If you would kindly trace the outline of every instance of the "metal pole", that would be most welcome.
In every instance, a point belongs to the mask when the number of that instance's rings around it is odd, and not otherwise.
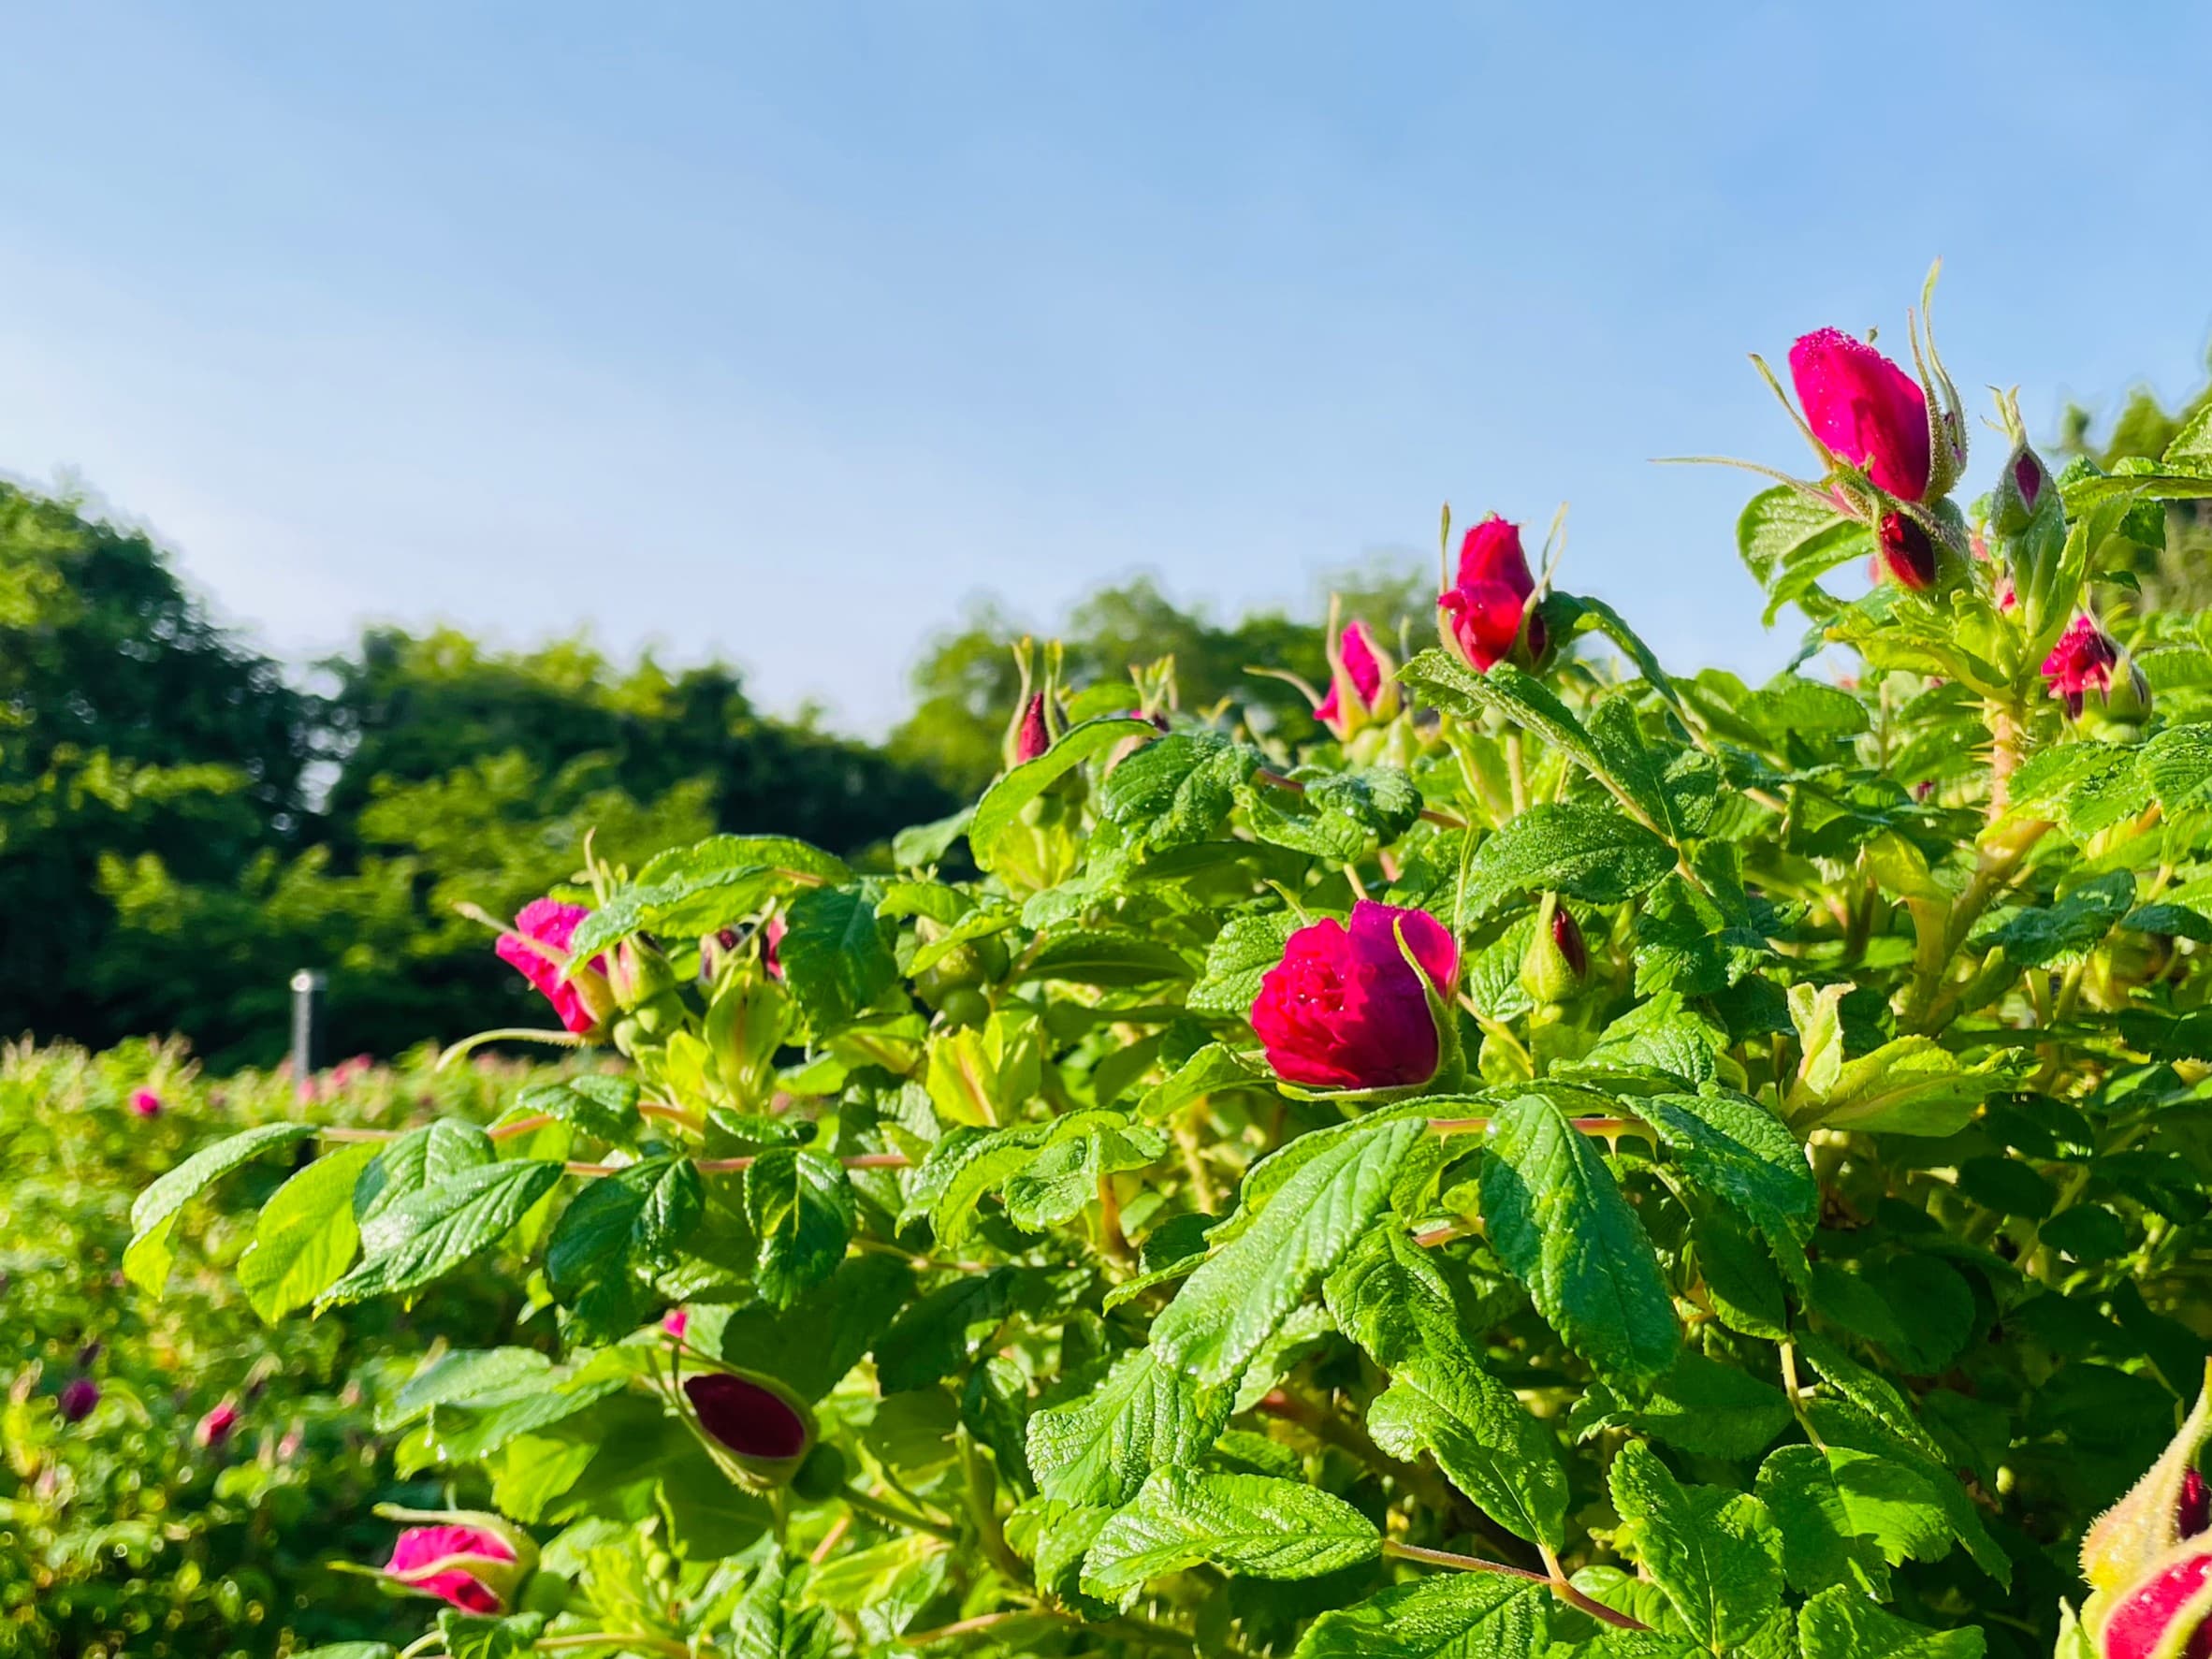
[[[293,997],[291,1059],[297,1095],[304,1099],[312,1088],[314,1065],[318,999],[327,982],[322,971],[301,968],[289,980]]]

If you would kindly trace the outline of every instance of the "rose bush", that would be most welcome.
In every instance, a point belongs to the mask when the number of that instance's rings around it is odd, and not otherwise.
[[[273,1306],[340,1319],[487,1275],[511,1240],[531,1256],[526,1339],[438,1356],[390,1402],[402,1469],[436,1474],[515,1542],[419,1560],[395,1536],[393,1576],[463,1574],[463,1606],[395,1602],[393,1653],[1219,1655],[1845,1659],[2047,1652],[2173,1659],[2205,1628],[2199,1432],[2160,1459],[2205,1371],[2212,895],[2212,633],[2198,617],[2134,614],[2122,573],[2170,500],[2212,497],[2212,418],[2190,421],[2159,462],[2047,473],[2008,400],[1999,489],[1961,504],[1967,419],[1918,317],[1911,372],[1831,329],[1789,353],[1812,468],[1754,496],[1736,534],[1772,607],[1857,659],[1853,680],[1671,674],[1611,605],[1568,590],[1497,514],[1470,529],[1439,581],[1438,642],[1394,669],[1384,641],[1340,635],[1307,732],[1178,707],[1171,662],[1081,689],[1025,650],[1001,774],[968,811],[902,834],[880,870],[778,837],[719,837],[627,869],[596,861],[497,946],[551,998],[546,1041],[611,1050],[626,1069],[523,1088],[488,1126],[449,1120],[324,1151],[264,1211],[321,1244]],[[127,1271],[159,1289],[176,1203],[262,1146],[245,1140],[196,1157],[150,1192]],[[2154,1464],[2153,1495],[2084,1535]],[[1880,579],[1854,597],[1830,577],[1873,565]]]

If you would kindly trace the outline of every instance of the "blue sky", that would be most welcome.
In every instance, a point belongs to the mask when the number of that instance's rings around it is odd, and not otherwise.
[[[1765,636],[1730,534],[1748,478],[1647,458],[1719,451],[1795,466],[1804,455],[1743,358],[1821,323],[1902,336],[1928,260],[1944,256],[1938,331],[1962,386],[2014,383],[2046,432],[2069,396],[2105,406],[2138,380],[2177,396],[2198,385],[2212,313],[2212,225],[2193,189],[2212,153],[2202,8],[2131,6],[2124,27],[2036,3],[1721,7],[1129,3],[140,7],[91,2],[15,12],[0,64],[0,471],[43,482],[65,471],[167,541],[224,615],[298,661],[342,645],[364,619],[453,620],[516,644],[588,623],[603,645],[733,656],[771,707],[815,698],[860,731],[895,720],[920,639],[985,590],[1041,626],[1097,582],[1151,568],[1185,601],[1312,604],[1317,575],[1383,547],[1432,550],[1438,502],[1537,521],[1572,503],[1564,585],[1620,604],[1673,664],[1771,668],[1791,631]]]

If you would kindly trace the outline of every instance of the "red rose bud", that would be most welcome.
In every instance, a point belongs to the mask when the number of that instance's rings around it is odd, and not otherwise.
[[[1991,529],[2001,536],[2016,536],[2026,530],[2046,503],[2055,508],[2059,506],[2059,495],[2045,468],[2032,448],[2023,441],[2017,442],[2007,459],[1990,497],[1988,517]]]
[[[2093,690],[2103,696],[2110,691],[2113,670],[2120,661],[2117,644],[2085,615],[2074,619],[2044,662],[2041,671],[2052,696],[2062,700],[2070,718],[2078,718],[2084,710],[2086,694]],[[2142,689],[2147,698],[2147,685]]]
[[[794,1394],[773,1378],[744,1372],[709,1372],[685,1378],[682,1387],[699,1430],[723,1468],[739,1483],[755,1488],[781,1485],[794,1475],[815,1441],[815,1424],[809,1408]]]
[[[159,1096],[151,1089],[142,1087],[134,1091],[129,1098],[130,1108],[138,1117],[149,1118],[158,1116],[163,1109],[163,1103]]]
[[[2212,1430],[2212,1386],[2204,1390],[2178,1433],[2148,1471],[2114,1507],[2099,1518],[2085,1534],[2081,1549],[2082,1576],[2104,1596],[2115,1596],[2137,1583],[2170,1558],[2175,1549],[2206,1531],[2206,1486],[2197,1465]],[[2207,1368],[2207,1382],[2212,1385],[2212,1366]]]
[[[662,1323],[662,1328],[670,1336],[680,1343],[688,1328],[688,1315],[685,1310],[678,1308],[666,1313]]]
[[[1809,427],[1836,458],[1863,470],[1879,488],[1901,500],[1918,502],[1928,496],[1931,476],[1932,438],[1927,397],[1921,386],[1871,345],[1833,328],[1823,328],[1798,338],[1788,354],[1791,375]]]
[[[2139,1582],[2100,1608],[2103,1597],[2093,1597],[2086,1612],[2093,1623],[2098,1659],[2212,1659],[2212,1550],[2185,1545]]]
[[[388,1580],[474,1614],[504,1614],[535,1564],[538,1553],[529,1536],[496,1516],[454,1510],[429,1517],[442,1522],[402,1530],[381,1574]]]
[[[1050,749],[1052,738],[1046,716],[1046,700],[1043,691],[1031,694],[1024,707],[1015,735],[1013,757],[1016,764],[1039,759]]]
[[[1456,583],[1438,597],[1443,643],[1477,672],[1485,673],[1521,647],[1526,618],[1525,661],[1540,660],[1546,645],[1541,618],[1528,614],[1535,585],[1521,543],[1520,528],[1492,513],[1468,531],[1463,541]]]
[[[568,963],[568,944],[580,922],[590,913],[587,908],[544,897],[531,902],[517,915],[515,931],[502,935],[495,947],[499,958],[517,969],[551,1003],[565,1030],[580,1035],[589,1032],[616,1005],[605,979],[606,958],[598,956],[572,977],[562,978]]]
[[[195,1443],[204,1448],[219,1448],[227,1441],[240,1419],[240,1414],[235,1403],[226,1400],[210,1409],[198,1421],[194,1432]]]
[[[1899,512],[1883,515],[1878,531],[1880,564],[1888,575],[1910,591],[1922,592],[1934,588],[1937,575],[1937,550],[1932,538],[1918,521]]]
[[[1564,1003],[1580,988],[1588,973],[1588,951],[1583,936],[1571,912],[1559,904],[1556,895],[1547,893],[1541,899],[1530,940],[1521,964],[1520,977],[1522,987],[1539,1007]]]
[[[1458,973],[1458,948],[1450,934],[1430,914],[1361,900],[1353,909],[1349,927],[1327,918],[1292,933],[1280,963],[1264,976],[1250,1018],[1274,1072],[1288,1083],[1322,1089],[1373,1089],[1419,1085],[1435,1077],[1445,1044],[1433,999],[1442,1004],[1446,1019]]]
[[[57,1406],[64,1422],[73,1424],[82,1421],[98,1404],[101,1395],[98,1386],[89,1377],[76,1375],[64,1385],[57,1394]]]
[[[1315,717],[1342,742],[1371,723],[1387,722],[1398,714],[1402,700],[1394,678],[1395,663],[1374,641],[1364,624],[1356,619],[1336,633],[1332,627],[1329,644],[1329,660],[1332,672],[1329,694],[1315,709]]]

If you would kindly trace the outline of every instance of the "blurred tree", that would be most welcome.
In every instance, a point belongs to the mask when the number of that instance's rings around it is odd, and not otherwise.
[[[1321,620],[1295,620],[1274,610],[1256,611],[1227,626],[1172,603],[1148,575],[1125,584],[1099,589],[1075,605],[1061,631],[1070,687],[1127,679],[1130,668],[1172,655],[1182,706],[1199,711],[1233,699],[1257,731],[1302,731],[1311,708],[1295,688],[1249,669],[1285,669],[1320,686],[1328,675]],[[1010,648],[1024,633],[995,603],[984,602],[930,644],[911,678],[916,708],[889,739],[892,756],[941,776],[966,794],[979,791],[1001,767],[1001,739],[1019,690]],[[1345,620],[1363,619],[1394,649],[1404,635],[1425,639],[1433,608],[1433,576],[1402,558],[1379,556],[1366,564],[1335,573],[1322,586],[1341,597]]]
[[[2212,501],[2166,502],[2166,545],[2162,550],[2145,549],[2134,568],[2145,608],[2192,612],[2212,606]],[[2063,414],[2059,447],[2065,453],[2086,455],[2106,471],[2127,458],[2159,459],[2185,424],[2212,403],[2212,385],[2208,385],[2170,414],[2151,390],[2139,386],[2129,393],[2103,440],[2094,436],[2095,415],[2078,404],[2070,404]]]
[[[154,858],[186,880],[226,880],[262,852],[296,847],[307,828],[302,779],[313,751],[311,701],[286,684],[278,666],[215,627],[147,536],[89,519],[76,499],[50,499],[0,483],[0,909],[7,948],[0,953],[0,1028],[104,1042],[120,1032],[98,997],[98,966],[129,947],[95,884],[101,857]]]

